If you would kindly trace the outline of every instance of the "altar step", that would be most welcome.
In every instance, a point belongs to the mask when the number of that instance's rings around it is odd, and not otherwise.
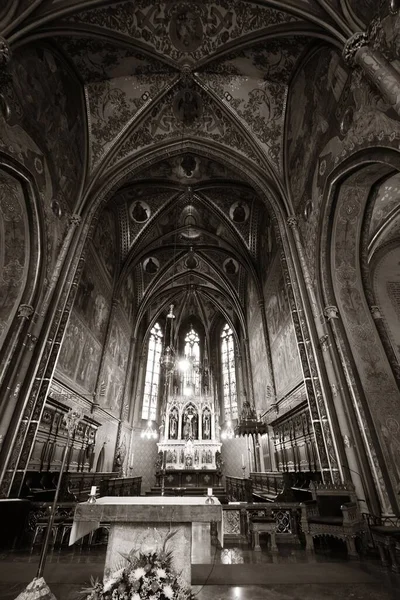
[[[164,496],[206,496],[208,488],[206,487],[184,487],[180,488],[174,487],[169,487],[165,486],[164,491]],[[226,492],[224,488],[220,486],[216,487],[213,487],[213,495],[218,498],[221,503],[227,503]],[[151,490],[146,492],[146,496],[161,496],[161,487],[157,486],[151,488]]]

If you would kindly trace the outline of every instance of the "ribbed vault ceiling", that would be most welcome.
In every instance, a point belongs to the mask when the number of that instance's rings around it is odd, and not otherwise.
[[[85,2],[55,0],[42,2],[29,18],[27,40],[34,29],[35,39],[45,38],[61,52],[79,76],[84,89],[88,127],[87,169],[83,210],[96,202],[96,195],[113,180],[112,191],[106,196],[118,219],[120,239],[120,266],[122,277],[133,274],[136,283],[138,316],[150,323],[173,301],[179,308],[182,317],[195,314],[209,330],[215,318],[223,317],[236,326],[243,325],[248,278],[252,276],[260,287],[260,254],[272,241],[271,217],[291,213],[285,168],[285,122],[287,98],[291,79],[304,54],[320,39],[338,45],[344,39],[334,16],[340,5],[336,0],[278,0],[250,2],[233,0],[152,2],[145,0],[114,2],[93,0]],[[263,182],[263,193],[252,184],[247,165],[258,171]],[[351,3],[343,0],[341,6],[352,12]],[[147,156],[158,156],[149,164]]]

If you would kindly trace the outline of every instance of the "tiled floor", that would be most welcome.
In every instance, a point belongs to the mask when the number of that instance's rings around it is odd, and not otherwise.
[[[221,550],[216,550],[209,542],[209,531],[207,526],[196,526],[193,532],[192,569],[192,580],[195,584],[193,590],[199,600],[396,600],[400,599],[400,577],[389,573],[381,568],[377,560],[348,561],[338,554],[333,555],[323,545],[315,555],[309,557],[300,546],[280,546],[278,555],[272,555],[264,543],[261,553],[252,551],[247,545],[229,545]],[[101,577],[105,558],[105,545],[88,547],[80,546],[64,547],[60,549],[50,549],[45,570],[45,578],[51,590],[58,600],[75,600],[92,575]],[[35,576],[39,557],[39,547],[32,551],[5,551],[0,554],[0,600],[13,600],[29,581]]]

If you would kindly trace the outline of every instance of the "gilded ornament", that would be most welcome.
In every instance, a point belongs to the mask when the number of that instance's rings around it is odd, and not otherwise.
[[[346,63],[351,66],[354,66],[355,62],[355,57],[358,51],[363,47],[368,46],[369,40],[367,33],[363,32],[356,32],[347,40],[344,46],[343,53],[343,58]]]

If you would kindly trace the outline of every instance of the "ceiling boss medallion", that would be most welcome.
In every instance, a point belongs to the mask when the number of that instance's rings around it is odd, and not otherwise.
[[[179,2],[173,6],[169,29],[170,40],[178,51],[187,53],[194,52],[201,45],[203,38],[203,24],[200,12],[201,9],[192,2]]]

